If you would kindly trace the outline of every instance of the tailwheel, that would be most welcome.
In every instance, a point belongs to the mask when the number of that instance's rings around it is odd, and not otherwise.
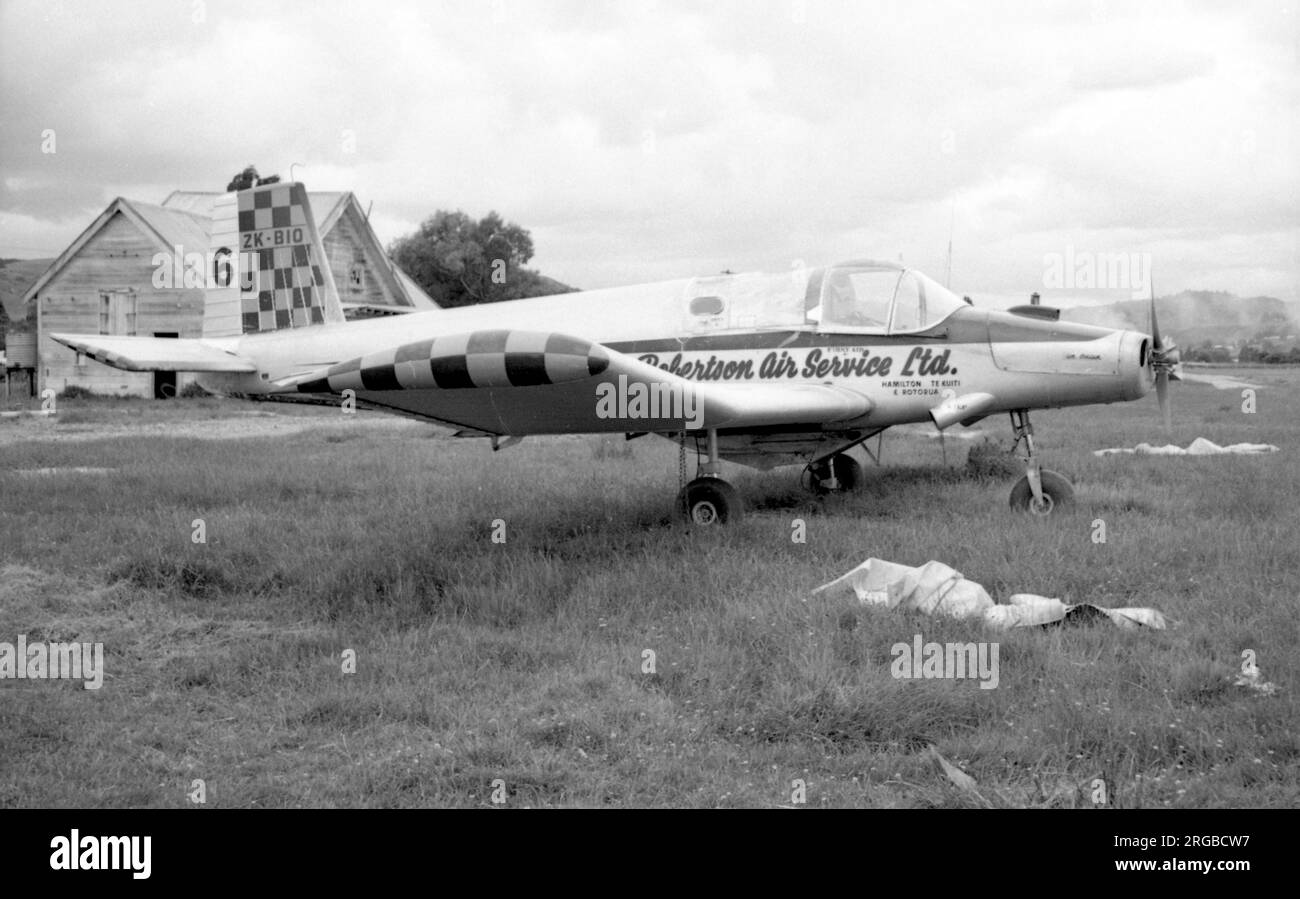
[[[743,514],[743,505],[737,489],[726,481],[714,476],[699,477],[688,483],[679,496],[679,507],[684,509],[688,523],[703,526],[714,526],[737,522]]]
[[[1074,496],[1073,487],[1065,477],[1058,473],[1048,470],[1042,470],[1037,473],[1040,480],[1041,501],[1035,497],[1029,474],[1024,476],[1014,485],[1010,495],[1010,507],[1016,511],[1027,512],[1031,515],[1045,517],[1068,509],[1073,506]]]
[[[845,493],[856,492],[862,485],[862,467],[853,457],[840,453],[809,467],[810,482],[809,489],[817,495],[825,495],[831,493]]]

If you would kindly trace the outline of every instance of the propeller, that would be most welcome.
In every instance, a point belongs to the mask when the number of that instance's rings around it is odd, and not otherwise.
[[[1181,380],[1180,353],[1175,342],[1171,339],[1167,343],[1162,340],[1158,325],[1155,299],[1154,282],[1152,278],[1150,292],[1151,296],[1150,321],[1153,344],[1151,357],[1158,402],[1164,418],[1166,429],[1172,430],[1172,414],[1168,396],[1168,384],[1171,379]]]

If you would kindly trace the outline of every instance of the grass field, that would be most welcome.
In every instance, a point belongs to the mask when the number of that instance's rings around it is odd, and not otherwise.
[[[809,806],[1093,806],[1100,778],[1110,807],[1300,806],[1297,618],[1300,473],[1300,370],[1253,371],[1259,411],[1244,415],[1239,391],[1175,384],[1175,433],[1165,437],[1154,401],[1034,414],[1043,463],[1075,480],[1079,509],[1049,523],[1014,516],[1006,507],[1010,480],[971,476],[963,466],[970,441],[939,442],[918,434],[886,435],[883,469],[868,465],[861,495],[817,500],[799,491],[795,468],[761,474],[728,466],[751,511],[734,529],[692,532],[673,519],[677,449],[662,439],[536,438],[502,452],[397,418],[215,400],[62,402],[58,417],[0,419],[0,640],[103,642],[106,676],[97,692],[70,681],[0,680],[0,806],[188,806],[198,778],[208,806],[491,806],[782,806],[797,804],[800,780]],[[915,565],[937,558],[984,585],[996,599],[1021,591],[1110,606],[1154,606],[1169,618],[1169,630],[1128,632],[1106,625],[994,632],[972,623],[880,611],[809,591],[873,556]],[[982,691],[974,681],[894,680],[890,647],[920,634],[927,641],[998,641],[999,687]],[[1093,457],[1096,448],[1198,438],[1277,444],[1282,452],[1256,457]],[[1274,695],[1232,685],[1249,649]],[[975,779],[971,790],[944,776],[929,746]],[[1010,429],[1002,418],[981,425],[1006,446]],[[1096,519],[1106,522],[1107,542],[1093,543]],[[806,523],[806,543],[792,542],[796,519]],[[192,542],[200,518],[207,542]]]

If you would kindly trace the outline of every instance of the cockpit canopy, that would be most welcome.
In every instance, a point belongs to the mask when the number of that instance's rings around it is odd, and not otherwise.
[[[887,263],[873,262],[838,264],[824,270],[819,291],[811,281],[806,296],[808,320],[816,323],[819,332],[879,334],[916,332],[931,327],[965,304],[958,296],[923,274]]]
[[[960,298],[921,273],[883,262],[861,261],[811,269],[800,267],[785,273],[728,274],[697,278],[686,283],[682,309],[683,323],[688,333],[815,327],[818,332],[876,334],[917,332],[933,326],[964,304]]]

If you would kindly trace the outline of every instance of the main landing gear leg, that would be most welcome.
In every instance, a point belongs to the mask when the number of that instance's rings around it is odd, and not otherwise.
[[[1034,452],[1033,439],[1033,428],[1029,420],[1028,410],[1013,410],[1010,414],[1015,444],[1012,451],[1016,450],[1023,440],[1026,448],[1026,474],[1014,485],[1010,495],[1010,505],[1013,510],[1027,512],[1033,515],[1045,517],[1073,506],[1073,487],[1067,479],[1058,473],[1040,468]]]
[[[743,505],[738,492],[733,486],[720,477],[721,470],[716,429],[709,429],[707,433],[708,441],[708,459],[699,465],[697,477],[686,485],[679,496],[678,507],[684,509],[688,523],[703,526],[715,526],[738,521],[743,513]]]
[[[853,458],[843,451],[809,464],[805,470],[808,475],[807,489],[820,497],[832,493],[852,493],[861,489],[862,479],[862,466]]]
[[[847,451],[860,444],[876,464],[880,464],[880,443],[877,444],[877,451],[873,453],[866,443],[871,437],[880,437],[886,429],[882,427],[863,432],[849,442],[841,444],[832,452],[812,458],[801,475],[801,486],[820,497],[832,493],[851,493],[859,491],[863,485],[862,466]]]

